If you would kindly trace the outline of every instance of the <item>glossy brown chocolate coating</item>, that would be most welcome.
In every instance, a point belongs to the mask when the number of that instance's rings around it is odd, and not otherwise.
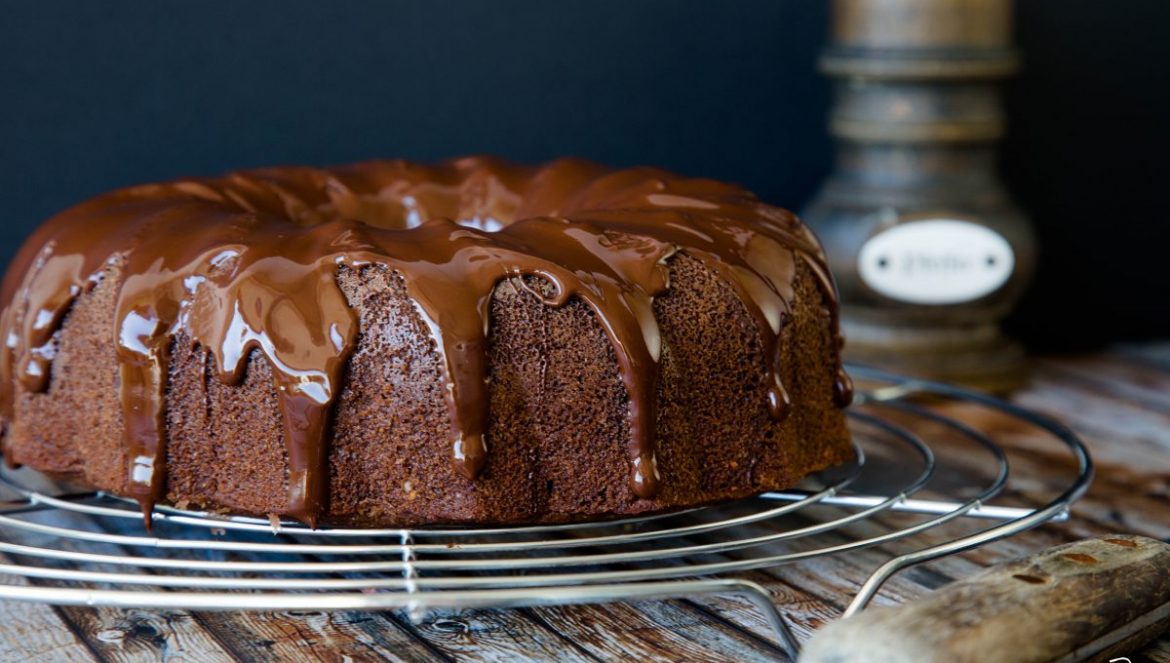
[[[360,329],[336,281],[340,266],[383,265],[400,273],[445,362],[453,463],[463,475],[474,479],[488,458],[486,349],[491,291],[501,279],[518,276],[542,278],[550,287],[529,290],[546,305],[559,308],[576,296],[593,310],[613,347],[628,396],[630,481],[637,497],[651,498],[657,491],[654,427],[660,341],[652,300],[669,288],[665,259],[680,251],[700,260],[734,288],[757,323],[769,365],[768,410],[778,420],[786,415],[790,402],[779,377],[777,338],[791,307],[797,267],[802,260],[817,276],[835,319],[835,289],[815,237],[788,212],[767,205],[735,186],[645,168],[617,171],[579,160],[560,160],[541,167],[524,167],[486,158],[467,158],[433,166],[384,161],[329,169],[281,168],[129,188],[83,203],[49,220],[24,246],[4,280],[0,369],[0,414],[10,420],[16,390],[45,390],[54,353],[53,337],[75,298],[95,285],[109,261],[124,262],[111,334],[117,349],[130,494],[148,511],[166,490],[165,394],[171,343],[178,334],[211,350],[222,382],[238,383],[250,352],[258,349],[270,364],[279,399],[290,470],[286,514],[314,525],[325,500],[331,411]],[[836,397],[842,407],[852,398],[849,381],[838,365]]]

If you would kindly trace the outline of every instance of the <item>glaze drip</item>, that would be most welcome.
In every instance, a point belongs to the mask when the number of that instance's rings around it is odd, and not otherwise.
[[[281,412],[289,470],[286,514],[314,526],[325,505],[331,413],[360,329],[336,280],[341,266],[382,265],[400,274],[443,359],[449,413],[452,462],[457,473],[474,480],[488,460],[489,370],[486,362],[491,294],[501,279],[536,277],[548,288],[523,287],[549,307],[562,307],[576,297],[592,310],[610,342],[628,398],[630,485],[637,498],[651,499],[659,489],[655,436],[658,371],[662,346],[652,301],[669,289],[667,260],[679,250],[697,259],[732,286],[756,322],[770,374],[764,398],[772,418],[784,419],[791,404],[781,378],[780,333],[792,310],[798,265],[806,263],[817,277],[837,330],[835,289],[814,236],[789,213],[765,205],[741,189],[709,180],[688,179],[653,169],[611,171],[587,162],[564,160],[534,169],[487,159],[469,158],[435,166],[382,162],[326,170],[303,168],[274,169],[125,189],[80,205],[52,219],[25,245],[3,283],[6,307],[0,317],[0,415],[10,421],[18,393],[47,389],[58,329],[72,302],[112,270],[120,275],[113,332],[119,365],[128,489],[147,512],[166,493],[166,391],[171,344],[181,335],[210,351],[218,379],[228,385],[242,381],[248,358],[255,350],[269,363]],[[843,407],[851,400],[851,383],[838,364],[833,398]]]

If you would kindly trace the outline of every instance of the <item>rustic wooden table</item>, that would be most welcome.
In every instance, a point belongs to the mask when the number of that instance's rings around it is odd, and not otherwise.
[[[508,610],[447,611],[416,625],[399,612],[346,612],[214,613],[61,607],[0,601],[0,661],[260,661],[293,660],[350,661],[377,660],[673,660],[744,661],[786,660],[760,613],[735,596],[653,602]],[[1059,418],[1085,437],[1098,466],[1097,480],[1066,522],[1054,523],[963,555],[943,559],[899,575],[884,587],[879,602],[904,602],[987,565],[1069,540],[1112,532],[1131,532],[1166,539],[1170,528],[1170,343],[1119,348],[1094,355],[1037,359],[1033,385],[1013,398],[1017,403]],[[767,587],[801,639],[838,614],[870,570],[894,551],[879,548],[793,566],[740,574]],[[1014,431],[1009,423],[988,420],[1003,445],[1028,451],[1027,435]],[[1132,660],[1170,662],[1169,638],[1131,656]],[[1042,455],[1024,456],[1042,470],[1047,461]],[[25,583],[27,579],[2,576],[0,582]]]

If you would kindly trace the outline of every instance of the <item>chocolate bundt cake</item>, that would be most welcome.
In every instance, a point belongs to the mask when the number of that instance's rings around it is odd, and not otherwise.
[[[147,514],[157,501],[223,512],[294,517],[311,525],[416,526],[445,523],[532,523],[609,517],[687,507],[789,487],[809,473],[846,461],[852,454],[842,410],[852,391],[840,363],[834,286],[815,238],[795,217],[734,186],[645,168],[615,171],[574,159],[527,168],[487,158],[467,158],[433,166],[394,161],[325,169],[278,168],[129,188],[81,204],[49,220],[26,242],[3,280],[0,412],[5,460],[139,500]]]

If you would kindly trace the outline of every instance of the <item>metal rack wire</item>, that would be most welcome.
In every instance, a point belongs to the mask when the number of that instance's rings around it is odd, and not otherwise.
[[[1068,507],[1086,491],[1093,467],[1082,441],[1060,423],[1017,406],[952,386],[898,377],[861,367],[850,368],[864,386],[850,414],[858,461],[806,481],[800,489],[673,514],[603,522],[500,528],[396,529],[308,529],[298,523],[220,516],[159,506],[154,516],[155,535],[145,535],[136,503],[99,492],[53,495],[34,486],[36,480],[7,470],[0,475],[0,484],[17,497],[0,504],[0,549],[12,562],[0,564],[0,574],[27,581],[0,583],[0,598],[74,605],[210,610],[293,610],[405,609],[418,620],[430,609],[511,607],[668,598],[710,594],[737,594],[748,598],[768,619],[783,646],[795,656],[799,645],[763,586],[727,574],[874,547],[898,549],[863,584],[844,615],[863,610],[890,576],[910,566],[980,546],[1067,515]],[[1017,504],[990,504],[1010,486],[1009,453],[973,425],[918,402],[924,396],[987,410],[1033,428],[1069,455],[1071,469],[1046,498],[1013,496]],[[961,522],[967,529],[939,543],[923,535]],[[881,534],[857,535],[852,526],[881,517]],[[948,438],[945,457],[921,435],[922,429]]]

